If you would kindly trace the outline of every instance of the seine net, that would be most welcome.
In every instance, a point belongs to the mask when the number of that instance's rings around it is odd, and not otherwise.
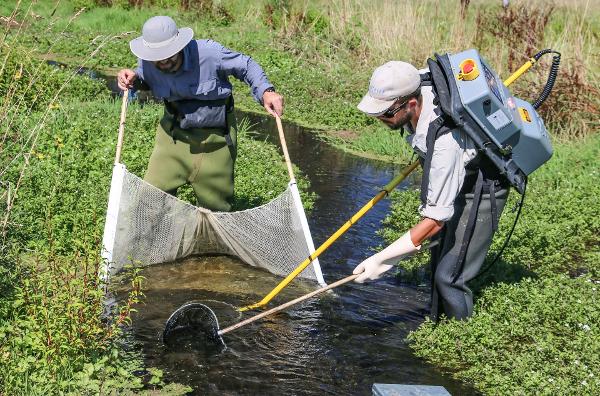
[[[223,254],[237,256],[247,264],[266,269],[272,273],[283,276],[291,272],[314,251],[314,247],[296,184],[292,181],[283,193],[265,205],[243,211],[231,212],[215,212],[194,206],[178,199],[147,183],[127,170],[123,164],[115,164],[113,171],[103,242],[103,255],[106,265],[106,277],[116,273],[128,264],[142,266],[173,261],[190,255],[205,254]],[[298,276],[325,284],[317,259]]]

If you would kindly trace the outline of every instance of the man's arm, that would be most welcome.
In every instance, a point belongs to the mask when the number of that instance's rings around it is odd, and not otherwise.
[[[418,251],[423,241],[433,236],[443,228],[444,222],[449,220],[454,215],[454,202],[463,184],[465,173],[464,155],[465,151],[464,142],[458,133],[449,132],[436,140],[435,147],[431,163],[426,203],[420,207],[419,211],[423,218],[419,223],[414,226],[400,238],[380,252],[366,259],[354,269],[354,274],[362,273],[355,281],[361,283],[368,279],[374,280],[391,268],[402,258]]]
[[[443,222],[428,218],[424,218],[401,237],[397,240],[381,251],[363,261],[354,269],[353,274],[362,274],[354,280],[356,283],[363,283],[366,279],[374,280],[378,278],[385,272],[392,268],[400,259],[416,252],[420,250],[422,242],[439,232],[443,227]]]
[[[269,81],[263,69],[249,56],[231,50],[219,44],[221,53],[221,70],[227,75],[232,75],[250,86],[253,97],[259,103],[261,103],[270,114],[282,116],[283,112],[284,102],[282,96],[274,91],[273,86]],[[213,41],[213,45],[218,44]]]

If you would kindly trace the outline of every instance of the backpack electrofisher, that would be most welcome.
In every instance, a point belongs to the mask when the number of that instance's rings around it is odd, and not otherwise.
[[[518,191],[522,194],[527,176],[551,158],[553,150],[547,131],[536,109],[547,96],[541,97],[533,105],[523,100],[513,96],[497,74],[474,48],[457,54],[436,55],[435,59],[429,59],[428,63],[434,88],[439,101],[439,105],[449,122],[462,129],[471,137],[480,151],[487,155],[499,170]],[[547,85],[542,96],[551,89],[555,78],[555,73]]]

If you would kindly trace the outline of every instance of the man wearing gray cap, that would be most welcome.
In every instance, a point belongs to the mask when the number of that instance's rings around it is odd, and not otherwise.
[[[151,184],[174,195],[178,188],[187,183],[191,184],[197,197],[198,205],[211,210],[230,211],[233,195],[234,164],[237,152],[237,138],[236,123],[233,111],[232,85],[227,78],[232,76],[248,84],[255,100],[263,105],[268,113],[281,116],[283,111],[283,97],[276,92],[260,66],[251,57],[233,51],[212,40],[193,40],[193,29],[186,27],[178,29],[172,18],[165,16],[155,16],[146,21],[142,29],[142,36],[130,41],[130,49],[138,58],[138,66],[135,70],[123,69],[117,75],[118,87],[123,90],[143,87],[150,88],[155,96],[163,99],[165,104],[164,114],[157,129],[155,144],[144,179]]]
[[[435,92],[430,85],[424,84],[418,70],[410,64],[393,60],[377,68],[372,75],[368,91],[358,106],[361,111],[380,120],[392,129],[402,129],[410,132],[406,139],[425,164],[421,192],[420,221],[396,241],[378,253],[366,259],[355,268],[354,274],[362,274],[355,281],[361,283],[368,279],[374,280],[391,268],[402,258],[420,250],[423,241],[434,236],[441,243],[432,249],[432,315],[437,321],[442,313],[451,318],[462,319],[469,317],[473,311],[473,296],[466,283],[477,275],[484,261],[501,213],[508,195],[508,184],[476,149],[472,140],[461,129],[448,127],[441,111],[438,107]],[[482,187],[478,194],[476,185]]]

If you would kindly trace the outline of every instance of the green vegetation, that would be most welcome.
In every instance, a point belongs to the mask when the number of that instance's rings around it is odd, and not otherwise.
[[[477,295],[475,317],[465,322],[426,323],[410,336],[417,354],[489,394],[597,394],[600,387],[599,337],[600,217],[598,212],[600,140],[596,134],[600,110],[598,46],[600,23],[598,4],[586,1],[513,1],[506,11],[498,1],[479,1],[465,8],[440,1],[403,2],[255,0],[193,1],[175,0],[75,0],[29,2],[6,1],[0,4],[0,23],[5,33],[0,40],[0,87],[4,95],[0,112],[0,250],[0,394],[96,393],[153,391],[184,393],[186,388],[162,384],[160,370],[150,369],[141,377],[131,373],[142,369],[140,357],[124,348],[122,331],[141,296],[137,272],[130,273],[133,286],[129,299],[114,308],[113,320],[100,319],[104,301],[96,276],[99,242],[106,203],[119,109],[99,83],[37,61],[45,57],[110,73],[136,64],[127,46],[147,18],[160,13],[173,16],[181,25],[193,26],[197,38],[212,38],[233,49],[253,55],[286,99],[286,119],[319,130],[323,138],[346,150],[403,163],[411,152],[401,137],[354,108],[367,88],[372,69],[389,59],[402,59],[421,67],[432,53],[477,48],[505,78],[539,49],[551,47],[562,52],[563,59],[555,90],[540,111],[555,141],[556,153],[550,162],[532,175],[521,219],[501,260],[472,285]],[[235,195],[237,209],[264,203],[286,187],[287,174],[275,147],[248,139],[248,132],[241,132]],[[135,174],[142,175],[150,152],[160,105],[130,106],[123,161]],[[382,233],[389,242],[417,221],[418,192],[394,192],[392,210]],[[520,98],[535,99],[547,77],[549,60],[545,59],[511,88]],[[513,220],[517,194],[512,193],[490,253],[498,251]],[[236,83],[236,104],[244,110],[262,112],[241,83]],[[418,278],[427,258],[421,256],[403,264]],[[313,198],[308,194],[303,200],[309,207]],[[301,179],[301,191],[307,191],[306,181]],[[180,194],[190,200],[189,188]],[[262,184],[253,184],[259,174]]]
[[[143,278],[133,269],[128,276],[132,286],[128,298],[109,306],[102,284],[97,275],[101,266],[100,245],[115,147],[120,103],[112,100],[103,83],[77,74],[65,68],[52,67],[31,56],[31,50],[24,46],[1,46],[0,84],[5,95],[0,110],[1,125],[0,142],[0,239],[0,394],[124,394],[160,391],[165,394],[183,394],[191,389],[177,384],[163,384],[161,370],[144,367],[138,352],[128,344],[124,333],[139,302],[143,300]],[[248,122],[241,120],[240,125],[235,208],[242,209],[266,203],[284,190],[288,181],[286,166],[276,146],[251,139]],[[123,161],[134,174],[143,175],[153,145],[154,133],[163,106],[148,104],[143,107],[133,103],[128,112]],[[300,189],[304,192],[309,190],[307,179],[296,169]],[[310,209],[314,194],[303,193],[304,204]],[[193,200],[191,188],[182,188],[181,197]]]
[[[597,394],[600,387],[600,374],[598,332],[600,328],[600,222],[598,203],[600,192],[600,173],[597,168],[600,155],[600,136],[595,135],[586,139],[559,146],[551,161],[535,172],[530,178],[521,216],[510,242],[499,261],[471,285],[477,296],[474,317],[466,322],[445,321],[438,325],[428,321],[411,336],[416,353],[430,361],[453,372],[459,378],[473,383],[479,389],[490,394]],[[391,242],[418,221],[419,193],[415,190],[394,193],[391,213],[385,221],[384,238]],[[512,211],[520,196],[513,192],[506,207],[488,258],[492,260],[504,241],[516,214]],[[401,271],[405,280],[422,280],[428,258],[422,255],[403,263]]]
[[[600,311],[598,305],[600,282],[584,277],[572,279],[562,275],[557,275],[538,279],[526,278],[515,284],[502,283],[486,289],[478,299],[476,314],[468,321],[451,321],[438,326],[427,320],[417,332],[410,335],[417,354],[440,366],[453,370],[458,378],[471,382],[479,389],[490,395],[596,395],[600,390]]]

